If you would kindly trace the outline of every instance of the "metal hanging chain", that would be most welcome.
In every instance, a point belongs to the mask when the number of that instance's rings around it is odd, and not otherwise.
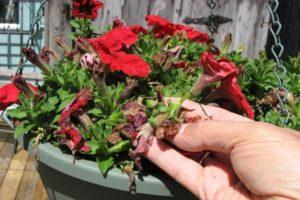
[[[31,25],[28,39],[24,47],[29,48],[30,48],[34,45],[33,44],[35,37],[36,36],[40,29],[40,25],[41,21],[44,16],[44,11],[45,5],[48,0],[43,0],[40,5],[37,12],[35,20],[32,25]],[[26,62],[27,62],[27,59],[21,50],[20,56],[20,60],[18,66],[18,70],[17,68],[16,74],[22,74],[23,68]]]
[[[217,33],[217,28],[218,30],[217,25],[216,27],[214,20],[215,22],[215,15],[214,10],[216,6],[216,2],[213,0],[207,0],[207,5],[209,6],[210,10],[210,12],[208,28],[211,34],[212,38],[214,38],[214,34]]]
[[[274,73],[278,81],[278,86],[277,90],[276,95],[279,101],[280,106],[280,110],[278,112],[278,116],[281,122],[284,127],[287,126],[288,121],[292,115],[286,107],[286,102],[288,94],[288,90],[285,88],[284,81],[285,76],[287,71],[282,61],[282,55],[284,51],[284,47],[281,42],[280,36],[279,35],[282,28],[282,24],[280,22],[279,16],[277,12],[279,7],[279,1],[277,0],[270,0],[269,2],[268,9],[270,13],[271,21],[270,27],[269,27],[271,35],[273,36],[274,43],[271,48],[271,51],[273,55],[276,62],[276,66],[274,70]]]

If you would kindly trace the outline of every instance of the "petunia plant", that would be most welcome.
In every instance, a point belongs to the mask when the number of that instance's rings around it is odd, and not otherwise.
[[[132,182],[134,170],[150,169],[150,165],[143,165],[142,156],[148,149],[148,145],[152,138],[164,139],[165,136],[176,134],[181,124],[204,120],[199,116],[191,119],[185,114],[192,111],[182,109],[181,104],[186,98],[200,103],[209,104],[227,109],[255,120],[281,125],[278,117],[279,103],[276,94],[284,95],[283,91],[276,91],[276,78],[273,72],[276,63],[265,56],[264,52],[259,52],[259,58],[254,60],[242,56],[243,48],[228,52],[231,41],[231,35],[227,36],[219,50],[206,33],[201,32],[192,27],[180,24],[175,24],[157,15],[146,15],[148,28],[137,25],[130,25],[116,17],[112,25],[101,34],[95,33],[91,24],[98,14],[98,9],[104,5],[98,0],[73,1],[73,18],[70,23],[74,29],[72,37],[74,46],[68,46],[57,36],[56,41],[62,51],[58,52],[45,48],[38,54],[32,49],[22,49],[30,62],[40,68],[44,76],[42,83],[37,88],[27,82],[19,75],[11,77],[12,83],[4,86],[0,89],[0,109],[3,110],[13,104],[19,104],[17,108],[8,110],[9,115],[16,125],[15,134],[16,139],[26,134],[29,138],[33,138],[36,145],[41,142],[49,142],[74,156],[74,165],[77,157],[93,159],[97,162],[101,172],[105,175],[114,167],[118,167],[129,176]],[[292,114],[287,126],[300,131],[300,58],[292,58],[284,64],[288,69],[285,81],[288,91],[287,108]],[[194,156],[187,152],[183,153],[187,156]],[[130,190],[135,189],[131,183]],[[172,100],[175,96],[177,101]]]

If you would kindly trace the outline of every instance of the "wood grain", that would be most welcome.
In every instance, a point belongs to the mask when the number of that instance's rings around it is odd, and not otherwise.
[[[39,180],[36,185],[34,196],[34,199],[40,200],[44,200],[48,199],[47,194],[43,185],[43,184],[40,179]]]
[[[71,28],[69,24],[70,13],[66,12],[67,11],[64,6],[65,4],[71,6],[71,0],[49,0],[46,6],[45,19],[45,46],[54,50],[58,52],[62,53],[61,51],[56,44],[55,40],[56,36],[60,36],[61,37],[63,42],[70,46],[72,45],[71,39],[70,38]]]
[[[1,185],[5,177],[7,171],[10,165],[12,158],[14,154],[14,140],[12,136],[13,135],[8,135],[8,136],[6,139],[5,143],[1,149],[0,154],[0,185]],[[2,131],[1,134],[3,134]]]
[[[28,159],[28,155],[26,151],[22,150],[15,154],[10,164],[9,168],[7,172],[4,180],[1,186],[0,193],[0,197],[5,197],[6,200],[14,200],[17,195],[17,192],[22,179],[24,170]]]
[[[37,172],[35,167],[36,165],[35,160],[31,157],[30,156],[26,165],[22,179],[17,193],[16,200],[33,200],[34,198],[34,197],[36,186],[39,180],[39,176]]]

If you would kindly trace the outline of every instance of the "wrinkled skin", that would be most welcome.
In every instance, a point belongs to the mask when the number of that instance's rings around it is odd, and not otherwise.
[[[292,130],[280,128],[269,124],[259,122],[255,122],[241,116],[229,112],[219,108],[203,106],[207,113],[212,116],[212,120],[199,121],[195,123],[187,125],[183,125],[177,135],[167,140],[184,150],[192,152],[200,152],[204,150],[208,150],[212,151],[209,157],[205,159],[202,165],[180,154],[163,141],[154,140],[145,156],[165,171],[173,178],[192,192],[198,199],[223,199],[227,200],[258,199],[300,199],[300,133]],[[190,101],[185,101],[183,107],[196,110],[186,114],[190,116],[204,116],[203,111],[199,105]]]

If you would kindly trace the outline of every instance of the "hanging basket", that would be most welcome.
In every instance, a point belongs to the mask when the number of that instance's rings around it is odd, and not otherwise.
[[[75,165],[72,164],[73,156],[64,153],[58,148],[49,143],[44,144],[40,144],[38,148],[39,155],[39,159],[37,163],[37,170],[47,192],[49,199],[54,200],[79,199],[90,199],[90,200],[102,198],[107,199],[122,199],[126,200],[139,199],[151,200],[172,199],[196,199],[190,193],[177,183],[161,172],[154,175],[136,172],[139,177],[136,182],[137,187],[136,194],[132,194],[128,192],[128,176],[118,169],[114,169],[105,177],[100,173],[96,162],[82,159],[76,161]],[[29,153],[32,156],[34,156],[34,145],[30,142],[28,137],[24,136],[19,141]]]
[[[173,23],[157,15],[147,15],[146,20],[151,28],[147,29],[139,25],[129,26],[120,19],[115,19],[112,26],[102,34],[95,33],[92,24],[98,12],[93,12],[103,6],[96,0],[93,11],[85,13],[78,13],[80,9],[76,9],[80,3],[74,4],[73,20],[69,23],[75,30],[72,34],[74,47],[68,47],[59,36],[55,39],[62,52],[62,56],[50,49],[45,48],[38,54],[30,47],[33,37],[28,41],[26,48],[23,48],[20,65],[9,87],[15,91],[15,98],[8,99],[7,105],[18,102],[20,106],[8,112],[10,119],[20,122],[14,131],[16,138],[23,138],[20,142],[29,153],[38,157],[38,170],[50,199],[97,199],[101,197],[115,199],[195,199],[187,191],[161,172],[149,175],[141,171],[141,157],[147,152],[151,139],[155,137],[162,140],[177,134],[181,124],[213,119],[201,105],[201,115],[187,117],[194,109],[182,108],[183,101],[190,99],[196,102],[221,107],[249,118],[279,125],[285,125],[295,129],[300,129],[299,118],[299,91],[292,85],[285,88],[278,74],[278,69],[285,69],[278,54],[276,63],[261,53],[259,59],[254,60],[242,57],[243,47],[229,53],[229,49],[232,39],[229,33],[219,49],[214,45],[209,35],[189,26]],[[44,76],[43,82],[38,89],[25,81],[21,74],[26,59],[41,69]],[[192,153],[178,150],[186,156],[199,162],[201,158]],[[277,86],[273,83],[279,78],[281,83],[279,89],[271,89]],[[38,24],[43,9],[39,9],[38,19],[34,25]],[[137,193],[133,195],[128,192],[128,188]],[[278,42],[278,33],[273,31]],[[294,69],[292,60],[289,68]],[[35,138],[35,145],[29,141]],[[275,75],[272,69],[277,66]],[[38,146],[38,155],[36,150],[34,146]],[[282,78],[291,81],[290,77]],[[34,30],[30,35],[34,36]]]

